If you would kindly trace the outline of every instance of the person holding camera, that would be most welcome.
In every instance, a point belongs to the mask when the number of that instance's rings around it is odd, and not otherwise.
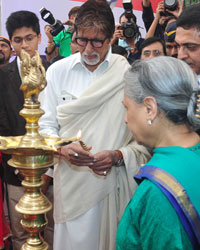
[[[77,14],[80,7],[78,6],[76,6],[71,9],[68,14],[69,19],[61,24],[70,26],[68,28],[61,31],[58,34],[54,35],[53,34],[53,27],[50,25],[45,25],[44,29],[46,34],[48,38],[48,44],[45,50],[47,61],[50,61],[53,57],[57,56],[66,57],[72,54],[70,46],[73,28],[74,26],[74,22]]]
[[[154,21],[154,30],[150,33],[154,33],[151,36],[161,37],[159,38],[163,39],[164,35],[164,33],[165,23],[167,19],[166,15],[160,15],[160,12],[164,13],[164,9],[163,5],[164,5],[163,1],[158,4],[156,12],[157,18],[157,20],[155,20],[153,11],[152,6],[150,0],[143,0],[142,3],[143,12],[142,13],[142,18],[147,32],[148,32]],[[158,11],[158,15],[157,13]],[[150,37],[150,35],[148,36]],[[147,36],[146,38],[148,38]]]
[[[127,58],[130,64],[134,61],[140,57],[139,52],[139,48],[142,43],[144,40],[141,36],[140,31],[139,33],[139,28],[136,23],[137,19],[135,15],[132,12],[132,8],[131,11],[131,15],[130,13],[127,19],[127,13],[126,11],[120,16],[119,21],[120,24],[116,26],[116,28],[114,33],[113,38],[111,41],[111,45],[117,44],[118,45],[125,48],[127,50],[128,56]]]
[[[165,2],[167,1],[162,1],[158,4],[155,17],[152,22],[151,26],[150,26],[145,38],[146,39],[153,36],[158,36],[162,38],[164,41],[164,35],[166,26],[170,23],[168,22],[176,21],[176,20],[180,14],[181,14],[184,2],[185,1],[180,2],[180,0],[177,0],[175,4],[174,2],[173,8],[169,6],[170,5]],[[146,6],[148,3],[147,1],[149,1],[149,8],[151,7],[150,2],[149,0],[142,0],[147,2],[145,2]]]

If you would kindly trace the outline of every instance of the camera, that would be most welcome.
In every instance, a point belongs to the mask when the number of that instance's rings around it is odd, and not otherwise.
[[[178,4],[178,0],[164,0],[164,5],[165,9],[171,10],[172,11],[176,10]]]
[[[176,10],[178,4],[178,0],[164,0],[164,5],[165,11],[160,13],[161,16],[167,16],[165,17],[172,16],[174,15],[170,13],[166,10],[170,10],[172,11]]]
[[[132,9],[133,9],[132,0],[123,0],[123,5],[125,12],[125,16],[128,20],[128,22],[127,23],[122,25],[121,28],[123,31],[123,35],[128,39],[132,38],[138,35],[139,34],[139,30],[137,25],[133,22],[132,23],[131,18],[133,18],[133,14]]]
[[[57,20],[55,19],[50,11],[43,7],[43,8],[40,9],[40,13],[43,20],[49,24],[52,28],[53,29],[49,32],[51,32],[52,36],[56,36],[58,34],[63,30],[65,29],[64,26],[60,20]]]

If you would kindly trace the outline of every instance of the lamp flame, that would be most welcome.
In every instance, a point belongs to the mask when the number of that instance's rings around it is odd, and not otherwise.
[[[82,131],[80,129],[77,134],[77,139],[79,142],[81,146],[84,150],[89,152],[90,150],[86,144],[81,140],[82,135]]]
[[[80,142],[82,135],[82,131],[80,129],[77,134],[77,138]]]

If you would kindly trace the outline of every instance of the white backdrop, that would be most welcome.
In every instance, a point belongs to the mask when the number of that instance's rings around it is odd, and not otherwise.
[[[41,19],[40,15],[39,10],[43,7],[51,11],[55,18],[56,19],[60,19],[58,20],[65,21],[68,17],[68,13],[71,8],[75,6],[79,6],[83,3],[82,2],[70,0],[56,0],[58,1],[52,0],[1,0],[1,35],[6,36],[8,36],[6,31],[5,24],[7,17],[13,12],[20,10],[28,10],[33,12],[37,15],[40,20],[41,31],[42,35],[42,41],[39,47],[39,50],[40,54],[44,54],[44,51],[47,44],[47,38],[44,32],[44,26],[46,23]],[[119,15],[123,12],[122,8],[115,7],[114,6],[113,11],[115,18],[116,23],[118,23]],[[134,13],[137,17],[138,21],[137,22],[139,26],[144,27],[141,17],[141,11],[134,11]],[[139,30],[142,34],[144,37],[145,32],[144,28]]]

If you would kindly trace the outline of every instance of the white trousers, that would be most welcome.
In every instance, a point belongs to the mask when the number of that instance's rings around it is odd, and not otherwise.
[[[104,201],[102,200],[96,205],[84,214],[80,216],[73,220],[60,224],[55,224],[54,229],[54,250],[99,250],[99,237],[100,231],[101,215]]]

